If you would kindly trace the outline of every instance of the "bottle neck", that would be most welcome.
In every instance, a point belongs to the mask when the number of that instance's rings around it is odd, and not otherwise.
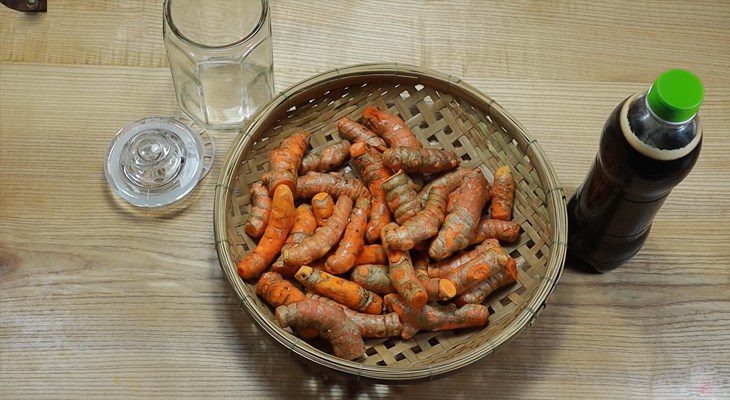
[[[649,106],[646,99],[646,93],[636,93],[623,103],[620,113],[621,126],[624,136],[634,149],[651,158],[659,160],[673,160],[683,157],[691,152],[701,140],[701,128],[697,114],[688,120],[677,123],[664,120],[656,115]]]

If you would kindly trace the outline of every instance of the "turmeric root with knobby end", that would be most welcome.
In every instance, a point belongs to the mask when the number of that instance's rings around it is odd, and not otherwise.
[[[462,294],[486,279],[501,269],[498,262],[495,257],[491,257],[493,262],[487,262],[480,257],[477,257],[477,259],[473,260],[451,272],[444,278],[447,279],[454,283],[456,287],[457,294]]]
[[[395,115],[383,112],[373,107],[366,107],[362,115],[366,125],[374,132],[384,139],[387,144],[391,147],[401,147],[421,148],[422,146],[415,135],[401,118]]]
[[[302,266],[295,275],[296,279],[309,290],[321,295],[329,298],[352,309],[370,314],[382,314],[382,298],[378,295],[361,287],[355,283],[350,281],[307,266]]]
[[[306,298],[297,302],[287,305],[283,305],[276,308],[275,315],[280,326],[284,328],[292,326],[298,328],[311,328],[316,329],[320,332],[321,336],[330,342],[335,356],[350,360],[362,357],[365,352],[365,346],[357,326],[345,313],[342,309],[331,304]]]
[[[316,221],[311,209],[308,205],[304,204],[298,207],[295,211],[295,217],[294,222],[287,239],[282,249],[282,254],[285,249],[300,243],[305,239],[313,235],[317,227]],[[292,277],[299,267],[296,265],[292,266],[284,263],[283,256],[281,254],[271,267],[271,271],[276,272],[285,277]]]
[[[333,214],[321,228],[317,229],[313,235],[304,239],[300,244],[294,244],[282,251],[282,256],[285,263],[291,266],[300,266],[308,264],[324,255],[337,244],[346,227],[349,215],[352,209],[352,199],[346,196],[341,196],[335,205]]]
[[[471,243],[479,243],[488,238],[493,238],[498,240],[513,243],[519,238],[521,228],[519,224],[511,221],[500,220],[496,219],[482,218],[479,223],[474,237]]]
[[[359,197],[371,197],[368,190],[359,179],[349,177],[336,173],[328,173],[310,172],[297,178],[295,195],[297,199],[306,198],[310,198],[319,193],[326,192],[336,199],[345,196],[355,199]]]
[[[383,154],[383,159],[386,165],[393,170],[397,170],[401,169],[408,173],[418,173],[433,174],[451,170],[457,167],[461,163],[461,159],[453,152],[434,148],[422,148],[394,147],[386,150]]]
[[[448,201],[458,205],[447,215],[437,236],[432,242],[429,248],[429,254],[433,259],[440,260],[446,258],[456,251],[466,248],[471,242],[476,232],[482,211],[487,201],[486,191],[488,186],[488,182],[480,170],[476,169],[466,176],[456,195]]]
[[[372,204],[370,217],[366,232],[366,240],[370,243],[377,241],[380,237],[380,233],[383,227],[391,221],[391,214],[386,201],[386,193],[382,186],[383,182],[392,176],[392,172],[383,162],[381,154],[373,147],[363,142],[354,143],[350,148],[350,156],[356,169],[367,185],[372,197]]]
[[[281,249],[294,222],[295,212],[293,198],[291,191],[287,185],[279,185],[274,194],[272,202],[272,209],[268,224],[262,237],[257,246],[241,260],[237,264],[237,270],[239,275],[244,279],[250,279],[262,273],[272,262]]]
[[[422,208],[416,192],[409,177],[401,170],[397,173],[382,183],[382,187],[386,192],[386,200],[396,222],[401,225],[409,219],[416,215]]]
[[[388,266],[384,265],[366,264],[357,266],[351,271],[350,279],[354,282],[366,289],[380,295],[383,295],[395,292],[390,279],[388,271]]]
[[[299,168],[299,174],[303,175],[310,171],[323,172],[329,171],[343,164],[348,159],[350,143],[346,140],[341,140],[325,146],[320,150],[315,152],[311,152],[304,157]]]
[[[421,310],[410,307],[397,293],[392,293],[384,296],[383,300],[386,307],[389,311],[397,314],[402,325],[401,336],[402,339],[407,340],[413,337],[421,328],[419,322],[419,315],[422,309],[428,307],[426,304]]]
[[[252,208],[244,229],[247,234],[254,238],[258,238],[264,233],[271,211],[271,205],[272,201],[269,195],[267,188],[258,181],[251,186],[251,196]]]
[[[290,282],[283,279],[281,275],[275,272],[268,271],[262,274],[257,283],[256,288],[257,295],[265,300],[269,304],[274,307],[289,304],[304,299],[304,294],[299,289]]]
[[[362,250],[358,255],[355,261],[354,265],[360,265],[371,264],[384,265],[388,262],[387,255],[384,250],[382,245],[379,244],[365,245]]]
[[[460,185],[452,191],[449,196],[447,203],[446,211],[447,215],[453,213],[462,206],[459,202],[461,195],[462,185]],[[482,182],[486,185],[486,189],[484,191],[485,201],[485,205],[487,201],[488,202],[491,195],[491,187],[488,181],[486,179]],[[472,174],[476,171],[480,171],[478,169],[474,169],[467,174],[465,178]]]
[[[513,208],[514,199],[515,181],[511,170],[509,166],[503,166],[498,168],[495,174],[492,192],[492,201],[490,209],[492,219],[505,220],[511,220]]]
[[[454,282],[457,286],[457,290],[458,294],[462,294],[498,272],[514,261],[514,260],[510,257],[498,247],[494,247],[486,250],[462,266],[448,273],[445,278]]]
[[[328,298],[312,293],[307,293],[306,297],[310,299],[324,302],[342,308],[348,318],[352,320],[357,326],[362,337],[384,337],[399,336],[402,329],[402,325],[396,313],[391,313],[376,315],[361,313],[350,309]]]
[[[454,300],[459,307],[465,304],[481,304],[486,298],[490,294],[500,288],[516,282],[517,276],[516,262],[513,258],[509,258],[507,264],[494,274],[467,291],[459,295]]]
[[[419,316],[419,322],[422,329],[430,331],[441,331],[483,326],[487,325],[489,314],[488,307],[480,304],[468,304],[458,308],[452,304],[447,305],[430,305],[422,310]]]
[[[337,275],[348,272],[353,266],[358,254],[360,253],[364,246],[365,238],[364,238],[367,221],[370,210],[370,199],[363,197],[358,198],[350,216],[350,220],[346,227],[345,231],[339,245],[333,254],[327,259],[323,269],[326,272]]]
[[[380,233],[383,227],[392,221],[391,213],[386,201],[386,193],[382,186],[382,182],[371,185],[369,185],[371,190],[372,198],[371,210],[366,229],[366,241],[369,243],[375,243],[380,237]]]
[[[392,284],[397,293],[412,307],[419,310],[428,300],[428,295],[425,289],[421,283],[416,277],[410,257],[409,253],[401,251],[388,249],[386,247],[389,260],[389,276]],[[391,223],[383,229],[384,231],[389,229],[396,224]]]
[[[430,278],[427,273],[428,263],[428,258],[424,255],[420,255],[414,258],[413,264],[416,276],[424,287],[427,293],[429,302],[441,301],[445,301],[453,297],[457,294],[457,287],[453,282],[447,279],[437,278]]]
[[[451,193],[461,185],[463,179],[473,170],[462,166],[455,170],[442,175],[434,179],[428,183],[419,191],[418,196],[423,206],[428,199],[431,187],[436,186],[443,186],[449,194]]]
[[[407,304],[398,294],[389,294],[384,297],[384,302],[389,311],[397,313],[403,326],[401,334],[401,339],[408,340],[420,330],[437,331],[483,326],[487,324],[489,314],[488,307],[480,304],[469,304],[457,309],[453,304],[445,305],[435,305],[427,304],[420,309],[415,309]]]
[[[282,279],[282,276],[275,272],[269,272],[263,273],[256,285],[256,291],[257,295],[265,300],[269,304],[275,308],[284,305],[290,304],[305,298],[305,295],[295,286],[289,281]],[[312,338],[317,336],[319,332],[315,330],[305,328],[297,331],[303,338]]]
[[[302,159],[309,145],[310,137],[310,132],[301,131],[284,139],[277,148],[271,151],[269,167],[270,165],[270,170],[267,177],[269,192],[272,196],[277,187],[282,184],[288,186],[293,193],[296,188],[298,173]]]
[[[392,171],[387,167],[383,161],[381,153],[371,146],[365,143],[360,142],[353,144],[350,148],[350,155],[357,170],[367,184],[385,180],[392,176]]]
[[[382,152],[387,148],[387,145],[383,139],[373,132],[357,122],[347,117],[343,117],[337,122],[338,130],[342,136],[352,143],[357,143],[361,142],[366,143],[378,150]]]
[[[463,251],[454,257],[433,263],[428,266],[428,275],[433,278],[441,278],[446,276],[453,271],[459,268],[477,257],[491,248],[498,248],[500,243],[495,239],[487,239],[470,251]]]
[[[332,198],[327,192],[322,192],[315,195],[312,199],[311,203],[312,207],[312,211],[316,220],[317,226],[319,227],[323,226],[327,219],[332,215],[334,208],[334,202]]]
[[[444,188],[440,186],[432,187],[429,198],[424,208],[417,214],[395,229],[389,230],[382,235],[384,246],[395,250],[410,250],[417,244],[422,242],[436,235],[441,225],[444,221],[446,205],[448,194]]]

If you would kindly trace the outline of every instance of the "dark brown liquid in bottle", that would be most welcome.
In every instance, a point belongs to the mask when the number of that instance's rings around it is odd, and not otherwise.
[[[591,266],[599,272],[606,272],[617,268],[636,254],[644,243],[649,233],[653,219],[672,189],[687,175],[694,165],[700,152],[701,140],[688,154],[673,160],[659,160],[648,156],[636,150],[627,140],[623,132],[620,119],[622,107],[630,98],[621,103],[612,113],[605,124],[597,157],[585,181],[572,197],[568,205],[569,229],[569,254]],[[656,149],[670,150],[684,147],[698,134],[699,126],[695,121],[683,127],[673,127],[668,134],[653,122],[647,120],[642,96],[631,104],[627,113],[630,128],[642,142]]]

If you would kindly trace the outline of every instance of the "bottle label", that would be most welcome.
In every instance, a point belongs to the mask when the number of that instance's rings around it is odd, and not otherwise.
[[[659,149],[651,146],[645,143],[631,130],[628,115],[628,111],[631,104],[644,93],[640,92],[635,94],[625,101],[620,112],[620,122],[622,131],[624,136],[630,145],[636,150],[642,154],[653,159],[663,161],[668,161],[681,158],[693,151],[700,141],[702,136],[701,124],[698,124],[697,133],[693,139],[683,147],[674,149]]]

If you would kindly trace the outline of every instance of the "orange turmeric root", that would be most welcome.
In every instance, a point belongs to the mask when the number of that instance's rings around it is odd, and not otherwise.
[[[454,283],[456,287],[457,294],[461,294],[475,286],[500,270],[501,268],[496,257],[497,256],[491,257],[493,262],[486,262],[485,257],[478,257],[478,259],[471,261],[448,274],[445,279],[447,279]]]
[[[433,278],[439,278],[446,277],[448,274],[466,264],[491,248],[500,248],[499,243],[496,239],[486,239],[483,243],[468,251],[463,251],[459,253],[454,257],[433,263],[428,266],[428,275]]]
[[[500,288],[516,282],[517,276],[516,262],[513,258],[509,258],[507,264],[494,274],[490,276],[485,280],[455,298],[455,303],[459,306],[466,304],[479,304],[483,302],[488,295]]]
[[[385,306],[391,311],[397,313],[403,326],[401,334],[401,339],[408,340],[420,330],[437,331],[483,326],[488,323],[488,307],[478,304],[468,304],[458,309],[452,304],[443,306],[427,304],[420,309],[415,309],[410,306],[397,294],[387,294],[384,299]]]
[[[460,207],[460,205],[458,201],[460,198],[461,185],[460,187],[458,187],[449,194],[449,197],[447,203],[446,211],[447,215],[450,214],[454,213],[456,209]]]
[[[241,260],[237,263],[237,270],[240,276],[244,279],[250,279],[262,273],[272,262],[281,249],[294,222],[295,216],[295,212],[293,198],[291,191],[287,185],[280,185],[276,190],[273,197],[271,214],[266,228],[264,234],[256,247]]]
[[[397,314],[402,325],[401,336],[402,339],[407,340],[413,337],[421,328],[419,321],[419,316],[422,309],[428,307],[427,305],[420,309],[411,308],[397,293],[393,293],[384,296],[384,304],[389,311]]]
[[[482,210],[487,201],[488,182],[480,170],[476,169],[467,175],[451,202],[457,205],[446,217],[444,223],[437,236],[432,242],[429,248],[429,255],[434,259],[439,260],[447,258],[456,251],[466,248],[471,242],[476,233]]]
[[[371,146],[361,142],[353,144],[350,148],[350,155],[359,173],[362,177],[364,181],[368,184],[378,181],[382,181],[392,176],[392,171],[384,164],[381,153]]]
[[[388,249],[387,252],[389,260],[389,274],[392,285],[396,291],[409,305],[415,309],[419,309],[425,305],[428,300],[428,295],[425,289],[421,283],[416,277],[409,253],[401,251]],[[390,223],[384,230],[388,230],[394,224]]]
[[[282,279],[282,276],[275,272],[270,271],[262,274],[256,286],[256,291],[257,295],[265,300],[269,304],[275,308],[284,305],[290,304],[305,298],[304,294],[295,286],[289,281]],[[303,337],[308,338],[312,338],[318,336],[318,331],[310,329],[302,329],[297,332]]]
[[[324,255],[337,244],[346,227],[349,215],[352,209],[352,200],[346,196],[341,196],[335,205],[333,214],[321,228],[317,229],[313,235],[304,239],[300,244],[294,244],[282,251],[283,260],[287,265],[294,266],[300,266],[308,264]]]
[[[304,294],[295,286],[291,282],[284,280],[280,274],[270,271],[262,274],[256,286],[256,292],[258,296],[264,299],[267,303],[276,308],[281,305],[291,304],[304,298]]]
[[[357,256],[363,248],[365,239],[364,237],[367,223],[367,219],[370,212],[370,199],[363,197],[358,198],[354,207],[342,238],[335,252],[327,259],[323,269],[326,272],[337,275],[348,272],[354,265]]]
[[[443,301],[453,298],[457,293],[457,288],[454,282],[447,279],[437,278],[430,278],[427,273],[428,265],[428,256],[420,255],[414,259],[413,263],[416,276],[423,286],[427,293],[429,302]]]
[[[494,177],[494,183],[492,193],[492,202],[490,207],[491,217],[493,219],[504,220],[511,220],[514,200],[515,181],[509,166],[503,166],[498,168]]]
[[[286,249],[296,244],[300,243],[305,239],[313,235],[317,227],[316,221],[311,209],[308,205],[304,204],[298,207],[295,211],[295,219],[286,242],[282,248],[282,252]],[[278,259],[272,265],[271,270],[285,277],[292,277],[299,267],[285,264],[281,254]]]
[[[342,136],[352,143],[357,143],[361,142],[366,143],[380,151],[384,151],[387,147],[387,145],[383,139],[373,132],[348,117],[343,117],[337,122],[338,130]]]
[[[334,208],[334,202],[332,198],[327,192],[322,192],[317,194],[313,197],[311,202],[312,206],[312,211],[316,220],[317,227],[323,226],[327,219],[333,214]]]
[[[388,266],[384,265],[366,264],[357,266],[351,271],[350,279],[354,282],[366,289],[380,295],[383,295],[395,292],[390,279],[388,271]]]
[[[366,230],[366,239],[368,243],[373,243],[379,240],[381,231],[383,227],[392,221],[391,213],[386,201],[386,192],[382,187],[382,183],[371,185],[372,203],[370,216]]]
[[[272,201],[269,195],[267,188],[258,181],[251,186],[251,196],[252,208],[244,229],[247,234],[253,238],[257,238],[263,235],[271,212],[271,205]]]
[[[360,265],[371,264],[384,265],[388,262],[387,255],[384,250],[382,245],[379,244],[365,245],[362,250],[358,255],[355,261],[354,265]]]
[[[408,173],[418,173],[433,174],[451,170],[457,167],[461,163],[461,159],[453,152],[434,148],[422,148],[394,147],[386,150],[383,154],[383,159],[386,165],[393,170],[397,170],[401,169]]]
[[[284,139],[276,149],[272,150],[270,157],[270,170],[267,176],[269,194],[272,195],[277,187],[282,184],[288,186],[292,192],[295,192],[298,172],[302,159],[309,145],[310,137],[310,132],[301,131]]]
[[[350,309],[328,298],[312,293],[307,293],[306,297],[310,299],[321,301],[342,308],[348,318],[352,320],[357,326],[362,337],[384,337],[399,336],[402,329],[402,325],[396,313],[391,313],[376,315],[361,313]]]
[[[403,120],[395,115],[383,112],[373,107],[367,107],[363,112],[363,118],[367,126],[386,141],[390,147],[404,147],[418,148],[423,147],[414,134]]]
[[[479,223],[474,237],[471,243],[479,243],[488,238],[493,238],[498,240],[513,243],[519,238],[521,228],[519,224],[511,221],[500,220],[496,219],[482,218]]]
[[[346,140],[342,140],[328,145],[316,152],[311,152],[304,157],[299,168],[299,174],[303,175],[310,171],[323,172],[329,171],[343,164],[348,159],[350,143]]]
[[[366,187],[363,185],[359,179],[349,177],[336,173],[328,173],[310,172],[297,178],[296,187],[296,198],[310,198],[319,193],[326,192],[336,199],[345,196],[355,199],[359,197],[365,197],[370,198],[370,194]]]
[[[431,187],[438,186],[443,186],[449,194],[451,193],[461,185],[463,179],[473,170],[462,166],[455,170],[442,175],[434,179],[428,183],[419,191],[418,196],[421,204],[425,206],[425,204],[428,199]]]
[[[468,304],[458,308],[453,305],[447,305],[443,306],[437,305],[430,305],[422,310],[419,316],[419,322],[422,329],[430,331],[438,331],[459,329],[471,327],[485,326],[488,322],[489,313],[488,307],[480,304]]]
[[[396,222],[401,225],[409,219],[416,215],[422,209],[420,201],[418,200],[417,193],[410,178],[402,170],[397,173],[383,182],[382,185],[386,192],[386,200]]]
[[[386,201],[386,192],[381,185],[384,181],[392,176],[392,172],[383,162],[381,154],[374,147],[362,142],[358,142],[350,147],[350,157],[352,158],[355,168],[366,183],[372,196],[372,204],[370,217],[366,232],[366,239],[369,243],[373,243],[379,239],[382,228],[392,220],[390,211]]]
[[[321,295],[329,298],[352,309],[370,314],[382,314],[382,298],[378,295],[361,287],[355,283],[350,281],[307,266],[302,266],[295,275],[295,278],[304,286],[309,290]]]
[[[335,356],[349,360],[357,359],[363,356],[365,352],[365,346],[358,328],[353,321],[349,319],[341,308],[323,302],[305,298],[294,303],[277,307],[275,315],[280,326],[284,327],[310,328],[318,330],[323,338],[330,342]]]
[[[424,241],[436,235],[441,225],[444,221],[446,205],[448,194],[444,188],[440,186],[432,187],[430,196],[423,210],[411,218],[395,229],[383,231],[383,242],[384,246],[395,250],[409,250],[415,247],[415,245]]]

